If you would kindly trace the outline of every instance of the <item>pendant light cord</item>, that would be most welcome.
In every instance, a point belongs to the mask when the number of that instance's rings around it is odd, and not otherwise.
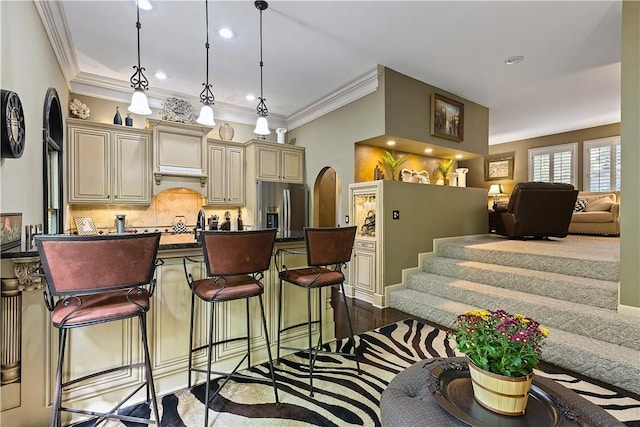
[[[136,0],[137,18],[136,24],[137,32],[137,57],[138,63],[136,67],[134,64],[133,68],[136,70],[130,79],[131,87],[137,89],[148,89],[149,82],[143,72],[146,68],[141,67],[140,44],[140,31],[141,27],[140,18],[140,10],[138,0]]]
[[[256,2],[256,6],[260,12],[260,60],[259,64],[260,68],[260,92],[259,103],[257,107],[257,112],[259,116],[264,117],[268,116],[268,110],[265,103],[266,99],[264,98],[263,91],[263,32],[263,28],[262,13],[268,6],[267,2]]]
[[[209,50],[210,46],[209,39],[209,19],[208,4],[208,0],[205,0],[206,22],[206,41],[205,45],[206,51],[206,81],[207,82],[203,83],[204,88],[200,95],[200,99],[203,104],[208,105],[213,105],[215,98],[211,90],[212,85],[209,82]]]

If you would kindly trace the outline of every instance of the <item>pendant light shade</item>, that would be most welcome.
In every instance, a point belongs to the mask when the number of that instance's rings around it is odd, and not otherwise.
[[[255,134],[258,135],[259,139],[265,139],[265,136],[270,134],[268,123],[266,117],[268,114],[268,110],[265,103],[266,100],[263,95],[263,59],[262,44],[263,46],[262,37],[262,12],[268,8],[268,2],[261,0],[256,0],[254,4],[256,8],[260,11],[260,60],[259,64],[260,68],[260,92],[259,103],[257,107],[257,111],[258,117],[254,131]]]
[[[268,127],[268,123],[266,117],[261,116],[257,118],[256,126],[253,132],[257,135],[261,135],[265,136],[270,134],[270,131]]]
[[[145,92],[148,88],[149,83],[143,72],[146,69],[140,65],[140,33],[141,25],[139,16],[140,14],[140,10],[138,0],[136,0],[137,18],[136,24],[137,32],[137,65],[132,67],[136,70],[130,79],[131,85],[134,89],[130,106],[128,107],[128,111],[135,114],[146,115],[152,114],[148,104],[148,100]]]
[[[211,90],[212,85],[209,82],[209,33],[208,29],[209,27],[208,23],[209,19],[208,15],[208,0],[205,0],[206,33],[206,41],[205,45],[206,51],[206,82],[203,84],[204,88],[200,95],[200,99],[203,104],[199,116],[196,120],[197,123],[208,126],[215,126],[214,116],[212,107],[214,103],[215,98]]]
[[[196,121],[197,123],[208,126],[215,126],[214,115],[212,107],[206,104],[201,107],[200,113]]]
[[[143,89],[139,89],[135,89],[132,95],[131,103],[129,107],[128,106],[128,111],[135,114],[144,115],[148,115],[153,114],[149,107],[147,97]]]

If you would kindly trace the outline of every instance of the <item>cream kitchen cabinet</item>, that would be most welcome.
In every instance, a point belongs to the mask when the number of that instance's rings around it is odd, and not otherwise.
[[[91,123],[74,119],[67,119],[68,129],[68,169],[69,203],[90,204],[151,204],[151,132],[143,130],[105,124]]]
[[[207,201],[208,205],[238,205],[240,206],[245,204],[245,186],[244,147],[242,146],[219,143],[210,140],[207,147],[207,162],[208,174]]]
[[[350,206],[350,220],[357,228],[349,274],[350,274],[349,285],[344,291],[351,296],[371,303],[377,306],[383,306],[384,292],[382,277],[382,255],[383,249],[381,244],[383,233],[383,225],[379,213],[383,212],[382,205],[382,181],[374,181],[349,184]]]
[[[262,141],[253,141],[249,144],[255,170],[255,179],[261,180],[300,183],[304,183],[304,148],[279,144],[269,143]]]

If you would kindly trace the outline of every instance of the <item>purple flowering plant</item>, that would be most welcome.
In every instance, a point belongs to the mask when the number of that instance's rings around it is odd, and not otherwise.
[[[531,373],[537,367],[544,339],[549,336],[549,331],[538,322],[521,314],[511,314],[503,310],[469,310],[457,316],[456,327],[448,336],[456,342],[458,350],[463,353],[479,368],[501,375],[511,377],[525,376]]]

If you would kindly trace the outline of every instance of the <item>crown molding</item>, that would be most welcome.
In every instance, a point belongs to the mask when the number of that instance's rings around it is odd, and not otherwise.
[[[79,66],[68,25],[65,16],[63,5],[61,1],[33,1],[38,12],[55,54],[64,77],[67,82],[68,87],[70,88],[70,83],[79,73]]]
[[[372,70],[341,87],[333,93],[287,117],[287,123],[290,130],[294,129],[333,111],[356,100],[377,90],[378,86],[378,69],[377,67]]]

